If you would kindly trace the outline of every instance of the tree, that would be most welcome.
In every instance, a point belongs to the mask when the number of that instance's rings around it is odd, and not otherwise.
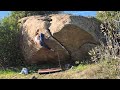
[[[97,18],[103,22],[101,25],[101,30],[105,37],[105,41],[107,42],[103,43],[104,42],[100,41],[101,43],[101,45],[96,47],[94,47],[96,48],[92,50],[88,53],[93,57],[90,58],[94,61],[103,60],[120,59],[120,12],[118,11],[100,11],[98,12],[97,13]]]
[[[55,14],[62,13],[62,11],[12,11],[11,15],[14,16],[19,19],[20,18],[34,15],[44,15]]]
[[[97,15],[96,18],[102,21],[106,21],[106,20],[111,22],[112,24],[113,20],[120,20],[120,11],[97,11]]]

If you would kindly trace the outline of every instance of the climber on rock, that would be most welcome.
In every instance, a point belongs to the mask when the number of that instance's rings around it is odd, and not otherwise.
[[[47,46],[44,40],[45,39],[45,35],[42,33],[39,34],[38,32],[40,31],[37,30],[34,41],[36,42],[34,43],[42,46],[52,51],[55,51],[49,47],[48,48],[48,44]]]

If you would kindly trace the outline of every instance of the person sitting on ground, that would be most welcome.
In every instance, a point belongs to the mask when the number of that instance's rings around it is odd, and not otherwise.
[[[22,68],[21,72],[18,74],[28,74],[28,69],[26,68]]]

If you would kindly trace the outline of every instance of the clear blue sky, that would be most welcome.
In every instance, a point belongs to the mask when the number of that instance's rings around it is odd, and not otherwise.
[[[10,12],[11,11],[0,11],[0,19],[6,17],[4,16],[8,16]]]
[[[96,16],[96,11],[65,11],[63,12],[75,15],[88,16]]]
[[[66,13],[76,15],[89,16],[96,16],[96,11],[63,11]],[[4,17],[9,15],[10,11],[0,11],[0,19],[3,18],[4,18]]]

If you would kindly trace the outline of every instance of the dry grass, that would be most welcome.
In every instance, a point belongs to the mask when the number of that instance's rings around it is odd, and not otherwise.
[[[33,72],[32,72],[27,75],[22,75],[18,73],[21,71],[17,70],[19,71],[15,71],[9,70],[10,69],[3,71],[4,70],[0,70],[0,79],[30,79],[34,76],[38,78],[39,79],[120,79],[120,61],[118,60],[114,60],[110,61],[104,60],[106,61],[102,61],[96,64],[90,64],[84,65],[80,64],[79,66],[75,66],[71,69],[64,71],[55,73],[47,74],[41,74],[41,75],[37,73]]]

